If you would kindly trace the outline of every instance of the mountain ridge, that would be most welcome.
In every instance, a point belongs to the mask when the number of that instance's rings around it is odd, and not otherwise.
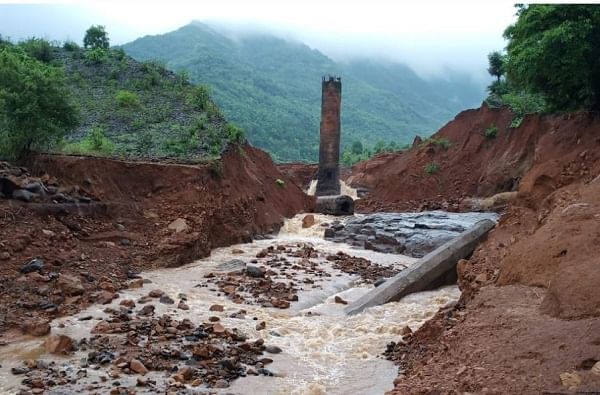
[[[405,65],[398,64],[388,67],[378,63],[359,61],[339,63],[300,41],[281,38],[267,33],[247,33],[233,38],[213,27],[199,22],[193,22],[174,31],[161,35],[145,36],[121,46],[129,55],[139,60],[157,60],[164,63],[167,68],[177,71],[187,70],[193,81],[209,86],[216,102],[228,118],[243,128],[252,143],[267,150],[279,161],[315,161],[318,156],[318,141],[320,106],[320,79],[322,75],[333,74],[341,75],[343,83],[342,108],[342,147],[348,147],[355,140],[372,147],[377,140],[402,144],[410,143],[416,134],[428,136],[452,118],[459,110],[479,104],[484,95],[475,100],[460,96],[457,104]],[[476,90],[471,82],[470,91]]]

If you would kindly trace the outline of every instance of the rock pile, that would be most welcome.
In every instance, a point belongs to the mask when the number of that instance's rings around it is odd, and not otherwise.
[[[13,166],[6,162],[0,162],[0,198],[10,199],[22,201],[28,203],[36,201],[42,202],[65,203],[89,203],[94,199],[89,193],[79,186],[65,187],[60,186],[58,181],[55,177],[51,177],[46,174],[41,177],[33,177],[28,173],[26,168]]]
[[[379,252],[403,254],[419,258],[427,254],[471,227],[477,222],[484,219],[497,220],[497,215],[493,213],[451,213],[440,211],[419,213],[384,213],[372,214],[350,219],[345,223],[333,222],[325,233],[326,239],[338,242],[342,242]]]

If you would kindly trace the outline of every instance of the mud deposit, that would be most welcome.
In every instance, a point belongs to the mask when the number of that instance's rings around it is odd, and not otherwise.
[[[28,338],[8,339],[0,349],[0,393],[68,393],[79,392],[104,393],[187,393],[284,394],[363,394],[382,393],[393,388],[393,381],[397,374],[397,366],[381,356],[388,342],[398,338],[407,325],[414,331],[442,307],[458,299],[459,291],[453,286],[412,295],[397,302],[370,309],[360,315],[345,317],[343,307],[368,291],[375,279],[392,275],[415,260],[406,256],[358,249],[346,244],[329,242],[318,236],[330,218],[317,217],[315,225],[307,229],[301,228],[302,216],[297,216],[284,226],[278,237],[214,250],[210,257],[179,268],[161,269],[145,273],[109,304],[92,306],[76,315],[54,319],[50,338]],[[72,342],[62,355],[48,354],[56,335],[67,335]]]

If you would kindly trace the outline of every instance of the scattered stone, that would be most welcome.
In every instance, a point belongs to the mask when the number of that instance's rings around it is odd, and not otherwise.
[[[264,321],[260,322],[260,323],[256,325],[256,329],[257,331],[264,330],[266,327],[266,323],[267,322]]]
[[[340,297],[336,295],[334,298],[335,303],[346,305],[349,303]]]
[[[80,278],[76,277],[72,275],[65,274],[61,274],[58,279],[56,283],[57,287],[65,294],[69,296],[73,296],[82,295],[85,291],[85,289]]]
[[[273,354],[278,354],[282,352],[282,350],[280,347],[276,346],[266,346],[265,349],[266,352]]]
[[[210,318],[209,316],[209,321],[212,322],[216,322],[220,321],[220,318],[216,316],[211,316]]]
[[[130,289],[141,288],[143,287],[144,281],[143,279],[139,278],[131,281],[128,286]]]
[[[220,334],[225,332],[225,328],[219,323],[215,323],[212,327],[214,333]]]
[[[240,249],[235,248],[231,250],[232,254],[237,254],[235,255],[244,254],[244,251]]]
[[[139,374],[144,375],[148,372],[148,370],[144,365],[142,362],[137,359],[132,359],[130,362],[129,367],[132,371]]]
[[[379,279],[380,280],[375,281],[374,285],[375,287],[379,287],[381,285],[386,282],[386,279],[384,278],[383,278]]]
[[[224,311],[224,307],[222,305],[214,304],[216,305],[212,305],[209,309],[209,311],[222,312]]]
[[[167,295],[162,295],[159,300],[160,303],[167,304],[173,304],[175,303],[173,299]]]
[[[302,224],[302,228],[308,228],[312,227],[315,223],[315,218],[313,214],[308,214],[303,217]]]
[[[50,333],[51,329],[50,325],[50,321],[45,319],[39,318],[41,319],[36,319],[28,320],[24,321],[22,325],[21,324],[21,329],[25,334],[35,336],[44,336]]]
[[[39,272],[43,269],[44,265],[44,261],[42,259],[36,258],[35,258],[24,265],[20,270],[21,273],[24,274],[35,272]]]
[[[560,378],[562,385],[569,388],[569,389],[578,387],[581,383],[581,377],[575,372],[565,372],[560,374]]]
[[[188,310],[190,309],[188,305],[182,300],[181,300],[178,304],[177,308],[183,310]]]
[[[9,252],[5,251],[1,253],[0,254],[0,260],[6,260],[10,259],[11,256]]]
[[[12,198],[16,200],[20,200],[28,203],[32,201],[36,195],[33,193],[29,191],[22,189],[17,189],[12,192]]]
[[[164,295],[164,291],[163,291],[159,289],[154,289],[148,293],[148,296],[154,298],[159,298]]]
[[[214,385],[215,388],[227,388],[229,387],[229,383],[225,380],[224,379],[220,379],[216,381]]]
[[[179,233],[185,231],[189,229],[189,227],[185,219],[181,218],[177,218],[177,219],[173,221],[168,225],[168,229],[176,231],[175,232],[175,233]]]
[[[251,265],[247,265],[246,268],[246,272],[249,276],[257,278],[261,278],[265,276],[265,274],[261,269],[260,267]]]
[[[142,316],[146,316],[153,315],[155,310],[155,306],[153,305],[145,305],[139,312],[138,310],[138,315]]]
[[[595,363],[591,369],[591,373],[597,376],[600,376],[600,361],[599,361]]]
[[[57,354],[65,354],[74,350],[74,346],[73,341],[69,336],[63,335],[51,335],[45,340],[44,345],[45,350],[50,353]]]
[[[134,301],[130,299],[124,299],[126,300],[122,300],[119,304],[128,308],[135,308],[136,305]]]

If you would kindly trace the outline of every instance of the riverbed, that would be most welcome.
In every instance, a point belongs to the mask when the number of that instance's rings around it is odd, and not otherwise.
[[[398,340],[402,329],[407,325],[414,331],[442,307],[457,300],[460,292],[455,285],[431,291],[412,294],[397,302],[375,307],[353,316],[346,316],[342,309],[375,286],[364,281],[360,276],[334,269],[327,257],[340,252],[399,270],[411,265],[416,259],[405,255],[378,252],[323,239],[324,228],[336,218],[316,215],[315,224],[309,228],[301,228],[303,214],[287,221],[276,237],[214,250],[209,257],[179,268],[162,269],[141,274],[147,283],[141,288],[123,290],[113,304],[92,306],[76,315],[57,319],[52,322],[52,334],[66,334],[76,340],[90,337],[92,328],[107,317],[106,308],[119,309],[120,300],[129,299],[137,301],[153,290],[160,290],[175,300],[184,295],[188,310],[177,309],[177,304],[155,303],[155,316],[167,314],[177,320],[187,319],[198,323],[216,319],[225,327],[235,328],[249,339],[263,339],[265,344],[278,347],[281,353],[267,355],[273,362],[268,365],[269,375],[248,375],[229,382],[227,388],[209,388],[204,384],[193,387],[188,383],[179,386],[179,391],[198,393],[268,394],[377,394],[392,389],[398,367],[381,357],[387,343]],[[46,393],[62,394],[88,390],[98,393],[108,393],[114,386],[133,388],[139,393],[166,392],[172,383],[172,372],[149,372],[145,377],[157,383],[151,387],[136,387],[137,374],[119,374],[114,378],[112,365],[87,366],[87,351],[77,351],[65,357],[46,354],[43,347],[44,338],[23,338],[0,348],[0,393],[17,393],[25,376],[11,374],[11,368],[21,366],[24,360],[41,360],[54,363],[58,371],[64,371],[64,376],[77,378],[63,385],[50,387]],[[312,265],[318,268],[319,277],[314,279],[311,271],[301,270],[302,258],[287,254],[288,269],[273,272],[273,280],[284,282],[292,278],[303,285],[298,289],[297,298],[287,309],[235,302],[205,280],[208,275],[231,269],[231,262],[248,264],[253,261],[259,268],[267,263],[255,259],[263,251],[270,248],[290,251],[308,247],[317,252],[310,260]],[[209,311],[212,305],[223,305],[223,312]],[[242,307],[246,311],[242,318],[235,315]],[[264,329],[259,329],[257,323],[265,322]]]

